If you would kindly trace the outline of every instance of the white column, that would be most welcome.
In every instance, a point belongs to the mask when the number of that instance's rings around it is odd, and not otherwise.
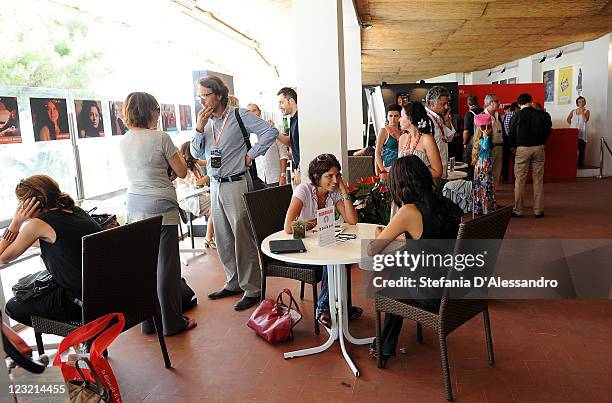
[[[308,166],[311,160],[321,153],[332,153],[337,157],[343,167],[347,167],[347,127],[345,93],[345,67],[342,0],[294,0],[294,17],[297,91],[298,97],[300,148],[300,165],[302,173],[302,181],[308,180],[307,175]]]
[[[518,60],[518,83],[530,83],[534,82],[533,80],[534,74],[533,72],[534,64],[531,57],[526,57]]]
[[[600,138],[604,137],[612,149],[612,58],[610,34],[607,34],[596,40],[584,43],[583,68],[583,95],[587,100],[587,107],[591,112],[587,128],[588,138],[585,163],[594,166],[599,166],[600,154]],[[605,151],[604,168],[607,175],[612,174],[612,157]]]
[[[352,0],[343,0],[344,53],[346,108],[346,116],[347,120],[346,124],[347,134],[347,149],[359,149],[363,147],[363,136],[364,132],[362,102],[361,56],[361,29],[359,25],[356,12]]]

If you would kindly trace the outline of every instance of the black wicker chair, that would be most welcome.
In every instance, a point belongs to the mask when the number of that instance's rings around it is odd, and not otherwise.
[[[354,184],[357,180],[375,175],[374,166],[374,158],[371,156],[348,156],[348,184]]]
[[[64,322],[33,316],[32,322],[39,354],[45,354],[42,339],[42,333],[66,336],[79,327],[109,313],[122,312],[125,316],[126,322],[124,331],[152,317],[155,324],[166,369],[170,368],[171,364],[161,328],[161,315],[157,295],[157,279],[156,270],[158,258],[162,216],[152,218],[100,232],[83,237],[83,260],[82,321]]]
[[[243,195],[252,229],[257,243],[262,274],[261,299],[265,299],[267,277],[281,277],[301,281],[300,299],[304,299],[304,285],[308,282],[312,287],[314,309],[313,314],[315,318],[314,325],[315,333],[319,335],[319,324],[316,319],[317,283],[321,281],[323,269],[319,266],[289,266],[284,262],[270,258],[261,252],[261,243],[268,236],[278,231],[283,230],[285,217],[292,197],[292,189],[290,185],[285,185],[246,193]]]
[[[442,371],[445,388],[445,396],[448,401],[453,399],[450,377],[446,339],[447,335],[480,313],[483,314],[489,366],[494,364],[494,356],[487,300],[451,299],[444,297],[441,300],[439,312],[433,312],[421,307],[411,300],[396,300],[385,295],[384,290],[375,293],[376,350],[379,369],[383,367],[381,337],[381,312],[397,315],[415,321],[417,325],[417,341],[422,343],[422,325],[427,326],[437,331],[440,347]],[[507,206],[492,213],[484,215],[460,224],[456,251],[462,239],[503,239],[510,219],[512,206]]]

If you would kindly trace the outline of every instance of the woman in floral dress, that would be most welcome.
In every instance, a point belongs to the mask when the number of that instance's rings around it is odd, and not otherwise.
[[[473,138],[472,151],[472,164],[475,165],[473,184],[474,198],[474,214],[487,214],[495,209],[496,204],[495,197],[495,187],[493,174],[492,157],[492,144],[491,140],[492,126],[491,115],[483,114],[475,115],[474,120],[476,128],[476,132]]]

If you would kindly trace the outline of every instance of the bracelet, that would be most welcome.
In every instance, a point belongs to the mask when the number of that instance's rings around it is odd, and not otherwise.
[[[349,195],[342,195],[342,200],[347,201],[352,201]]]
[[[6,240],[7,242],[11,243],[17,238],[18,232],[16,233],[11,231],[7,228],[6,228],[2,236],[2,239]]]

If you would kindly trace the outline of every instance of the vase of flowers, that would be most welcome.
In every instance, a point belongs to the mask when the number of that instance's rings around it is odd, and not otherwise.
[[[387,225],[390,219],[390,208],[391,200],[389,192],[384,182],[376,176],[364,178],[357,181],[356,186],[349,186],[349,192],[358,213],[358,218],[360,223],[370,223],[383,225]]]
[[[297,219],[292,222],[291,227],[292,225],[293,238],[296,239],[304,239],[306,235],[306,232],[307,220]]]

